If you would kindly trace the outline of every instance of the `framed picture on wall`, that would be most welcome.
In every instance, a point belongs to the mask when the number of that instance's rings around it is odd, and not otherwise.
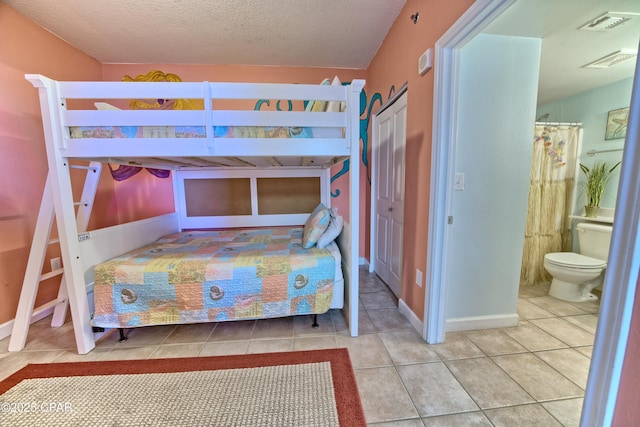
[[[629,112],[629,107],[624,107],[626,108],[622,108],[610,111],[608,113],[605,136],[605,140],[611,140],[625,138],[627,129],[628,118]]]

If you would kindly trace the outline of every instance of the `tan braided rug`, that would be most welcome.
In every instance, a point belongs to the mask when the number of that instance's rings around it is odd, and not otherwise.
[[[0,383],[0,426],[254,426],[366,426],[351,364],[346,349],[327,350],[215,357],[72,363],[29,365]]]

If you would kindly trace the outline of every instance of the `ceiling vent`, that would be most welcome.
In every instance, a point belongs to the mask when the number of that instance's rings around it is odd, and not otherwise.
[[[613,12],[608,12],[596,18],[579,28],[580,30],[595,31],[606,31],[611,30],[616,27],[631,19],[634,14],[629,13]]]
[[[602,69],[611,67],[625,61],[635,58],[637,55],[637,51],[632,49],[622,49],[590,63],[583,66],[583,68],[589,68]]]

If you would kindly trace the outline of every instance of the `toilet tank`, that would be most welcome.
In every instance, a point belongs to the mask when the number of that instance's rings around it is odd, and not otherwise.
[[[606,261],[608,257],[612,230],[612,226],[608,225],[589,223],[580,223],[576,225],[576,229],[578,236],[579,250],[580,254],[594,258],[600,259]]]

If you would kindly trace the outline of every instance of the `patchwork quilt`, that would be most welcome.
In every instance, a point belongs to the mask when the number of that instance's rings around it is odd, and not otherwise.
[[[93,325],[108,328],[153,325],[210,322],[277,317],[304,314],[319,314],[328,311],[332,300],[336,268],[334,256],[326,249],[317,248],[303,249],[301,244],[303,229],[298,228],[258,229],[184,232],[165,236],[154,243],[98,265],[94,269],[94,307]]]

